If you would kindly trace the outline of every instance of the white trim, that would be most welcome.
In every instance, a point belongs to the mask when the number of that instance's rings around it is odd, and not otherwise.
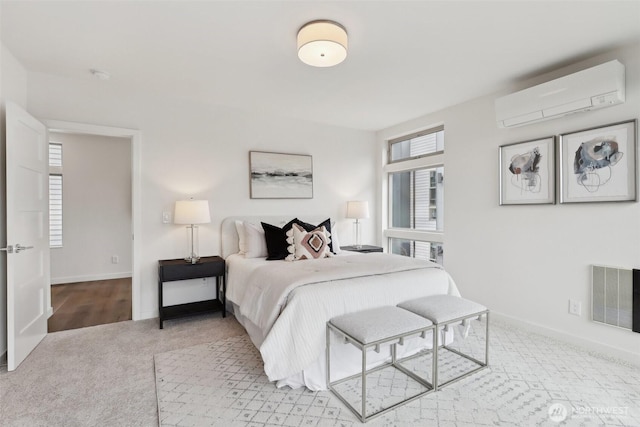
[[[578,347],[589,352],[597,353],[600,356],[615,358],[630,364],[640,367],[640,353],[635,353],[622,349],[572,335],[558,330],[493,311],[491,311],[491,317],[492,321],[496,320],[527,331],[539,334],[559,340]],[[630,334],[634,332],[629,331]]]
[[[426,168],[432,168],[442,166],[444,166],[444,153],[440,151],[440,153],[406,160],[394,161],[396,162],[386,164],[383,168],[383,173],[389,173],[407,171]]]
[[[383,231],[384,237],[389,238],[396,238],[419,241],[439,243],[443,243],[443,233],[434,231],[423,231],[408,229],[398,229],[390,228]]]
[[[71,283],[93,281],[106,280],[127,278],[132,277],[132,272],[118,272],[116,273],[111,273],[99,274],[76,276],[61,277],[55,278],[51,278],[51,285],[66,284]]]
[[[140,238],[141,234],[141,157],[142,135],[139,130],[96,125],[54,120],[43,120],[49,131],[53,131],[127,138],[131,138],[132,162],[132,256],[132,320],[138,320],[143,319],[141,311],[142,302],[141,297],[141,242]]]

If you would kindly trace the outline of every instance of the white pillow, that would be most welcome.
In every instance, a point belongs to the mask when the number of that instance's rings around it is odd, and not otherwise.
[[[245,254],[246,252],[246,241],[245,234],[244,225],[243,221],[237,220],[235,220],[235,225],[239,240],[238,245],[239,243],[239,254]]]
[[[340,244],[338,238],[337,231],[337,227],[335,221],[331,222],[331,239],[333,251],[334,254],[338,254],[343,251],[341,251]]]
[[[284,260],[291,261],[309,259],[315,259],[329,257],[333,255],[330,250],[329,245],[331,241],[331,237],[324,226],[320,227],[308,232],[301,226],[294,223],[291,229],[286,232],[289,254]]]
[[[267,257],[268,253],[267,248],[264,230],[260,227],[248,222],[244,222],[245,240],[245,258],[254,258]]]

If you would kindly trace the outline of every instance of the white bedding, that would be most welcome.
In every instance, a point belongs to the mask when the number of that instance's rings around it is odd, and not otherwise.
[[[265,372],[271,381],[278,381],[278,385],[289,385],[293,387],[304,385],[313,390],[326,388],[324,372],[325,327],[328,319],[342,314],[385,305],[394,305],[407,300],[435,294],[459,295],[456,285],[448,274],[437,264],[394,255],[374,253],[370,254],[355,254],[349,253],[331,258],[290,262],[282,261],[267,261],[263,258],[246,259],[241,254],[227,257],[228,274],[227,285],[227,299],[234,303],[237,316],[245,326],[262,355],[265,365]]]

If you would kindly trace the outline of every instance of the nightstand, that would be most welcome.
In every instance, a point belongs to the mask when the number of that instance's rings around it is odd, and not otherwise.
[[[383,248],[381,247],[369,245],[362,245],[359,249],[355,246],[341,246],[341,250],[349,251],[353,251],[362,253],[383,252]]]
[[[183,259],[160,260],[158,274],[158,293],[159,323],[160,329],[163,329],[163,322],[166,320],[204,313],[222,311],[222,317],[226,317],[225,308],[226,303],[225,288],[225,260],[218,256],[213,256],[209,257],[203,257],[195,264],[188,263]],[[163,306],[163,284],[167,282],[203,278],[216,277],[216,297],[215,299],[168,306]]]

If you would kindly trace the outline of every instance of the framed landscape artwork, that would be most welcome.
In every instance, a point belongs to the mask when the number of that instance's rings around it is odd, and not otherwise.
[[[254,151],[250,151],[250,195],[251,199],[294,198],[313,198],[313,179],[312,156],[308,155],[289,154]]]
[[[527,204],[555,204],[555,137],[549,137],[499,146],[500,180],[500,205]]]
[[[637,200],[636,177],[636,120],[632,120],[560,135],[560,203],[631,201]]]

